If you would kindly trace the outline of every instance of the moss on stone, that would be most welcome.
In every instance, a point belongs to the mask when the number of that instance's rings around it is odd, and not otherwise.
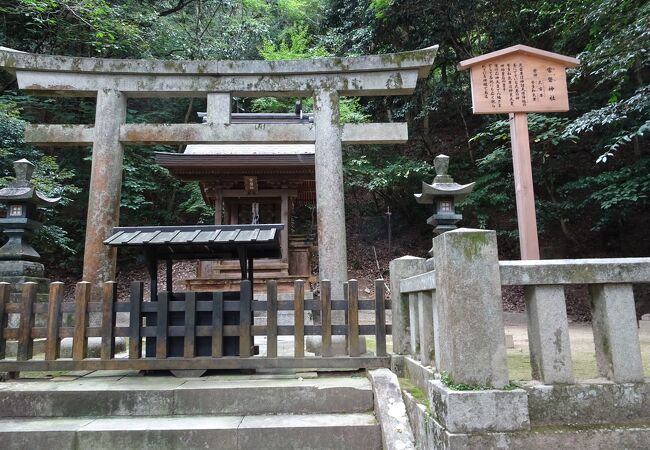
[[[402,390],[407,392],[414,398],[416,402],[423,405],[428,415],[432,417],[432,413],[429,401],[426,393],[412,383],[409,379],[405,378],[398,378],[400,386]]]
[[[480,252],[482,248],[486,246],[489,242],[488,233],[480,232],[474,233],[468,233],[463,235],[464,242],[463,251],[465,256],[469,259],[476,257]]]

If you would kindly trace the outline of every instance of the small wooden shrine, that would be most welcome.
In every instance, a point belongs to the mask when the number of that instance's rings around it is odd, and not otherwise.
[[[263,292],[266,280],[277,279],[279,292],[291,292],[295,279],[308,279],[312,276],[311,263],[316,250],[314,144],[221,144],[217,145],[188,145],[183,153],[156,153],[157,162],[183,181],[199,181],[204,201],[215,208],[214,225],[259,224],[284,224],[280,238],[281,258],[260,260],[255,263],[255,292]],[[240,280],[240,266],[238,260],[226,261],[201,261],[197,270],[197,279],[186,280],[186,289],[196,291],[221,291],[236,290]],[[254,115],[257,122],[266,118],[276,123],[280,120],[292,121],[310,120],[305,116],[290,114]],[[248,114],[233,114],[233,118],[243,122],[248,119]]]

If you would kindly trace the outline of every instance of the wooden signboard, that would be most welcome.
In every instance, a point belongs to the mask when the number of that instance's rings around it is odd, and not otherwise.
[[[522,112],[561,112],[569,109],[565,70],[569,67],[575,67],[580,62],[576,59],[521,45],[512,47],[463,61],[458,65],[461,70],[470,69],[473,110],[474,114],[492,114]]]
[[[510,117],[511,136],[519,234],[522,259],[540,259],[535,211],[533,183],[527,120],[527,112],[563,112],[569,109],[566,75],[566,68],[578,66],[579,62],[577,59],[521,45],[517,45],[505,49],[462,61],[459,65],[460,70],[470,69],[472,100],[474,114],[497,114],[508,113]]]

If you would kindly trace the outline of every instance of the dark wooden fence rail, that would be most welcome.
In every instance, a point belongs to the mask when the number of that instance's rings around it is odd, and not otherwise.
[[[321,283],[321,295],[319,300],[305,300],[304,280],[294,282],[294,300],[279,300],[276,281],[267,282],[267,301],[253,300],[250,280],[241,282],[238,300],[224,299],[224,293],[211,293],[208,300],[204,300],[206,293],[182,292],[183,300],[175,300],[166,292],[161,293],[156,302],[143,301],[143,282],[132,283],[130,301],[117,302],[117,287],[115,282],[103,283],[102,302],[90,302],[90,283],[80,282],[76,286],[74,303],[63,303],[64,284],[59,282],[51,283],[47,303],[37,301],[37,284],[28,282],[23,284],[19,303],[10,302],[11,285],[0,282],[0,371],[16,372],[24,371],[127,369],[154,370],[179,369],[332,368],[359,368],[386,367],[389,363],[386,348],[386,335],[391,333],[391,326],[386,324],[385,309],[390,309],[390,301],[385,300],[384,280],[375,281],[375,300],[359,300],[358,281],[350,280],[345,286],[345,300],[331,300],[331,283],[325,279]],[[322,357],[305,357],[305,336],[322,336]],[[294,336],[294,355],[278,356],[278,336]],[[375,335],[376,353],[360,355],[359,335]],[[224,337],[239,337],[239,356],[224,356]],[[346,336],[346,355],[333,356],[332,338],[335,334]],[[267,355],[253,356],[253,336],[267,336]],[[197,356],[196,337],[211,337],[210,356]],[[101,337],[100,358],[88,358],[88,337]],[[115,357],[115,338],[128,338],[128,356]],[[169,338],[183,338],[182,355],[170,356]],[[294,311],[294,325],[278,325],[278,311]],[[62,338],[72,338],[72,358],[60,358]],[[359,311],[374,310],[375,324],[359,325]],[[44,359],[34,358],[34,339],[45,338]],[[320,311],[321,325],[305,324],[305,311]],[[153,349],[155,356],[143,356],[143,340],[155,338]],[[345,324],[332,324],[332,311],[345,311]],[[17,341],[16,359],[7,358],[6,347],[9,341]],[[226,313],[239,312],[239,325],[225,324]],[[254,325],[254,312],[266,312],[265,325]],[[128,313],[129,326],[117,326],[117,313]],[[90,314],[101,315],[101,326],[90,326]],[[8,328],[11,314],[19,316],[18,328]],[[183,325],[171,325],[170,317],[183,316]],[[197,317],[205,317],[208,312],[211,324],[197,323]],[[70,320],[63,320],[65,315],[74,317],[74,326],[65,326]]]

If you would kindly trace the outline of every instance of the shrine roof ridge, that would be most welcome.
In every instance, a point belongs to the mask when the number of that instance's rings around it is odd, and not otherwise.
[[[27,53],[0,46],[0,65],[9,70],[21,70],[45,72],[60,72],[147,75],[261,75],[266,74],[273,75],[296,74],[302,73],[315,74],[362,72],[374,72],[390,70],[410,70],[417,69],[420,78],[427,77],[438,49],[437,45],[426,48],[404,52],[374,55],[320,58],[304,60],[279,60],[275,61],[255,60],[178,60],[118,59],[83,57],[76,57]]]
[[[462,61],[458,64],[458,70],[465,70],[477,64],[492,60],[501,57],[511,54],[519,53],[548,60],[564,65],[566,67],[577,67],[581,62],[576,58],[571,57],[543,50],[520,44],[512,46]]]

